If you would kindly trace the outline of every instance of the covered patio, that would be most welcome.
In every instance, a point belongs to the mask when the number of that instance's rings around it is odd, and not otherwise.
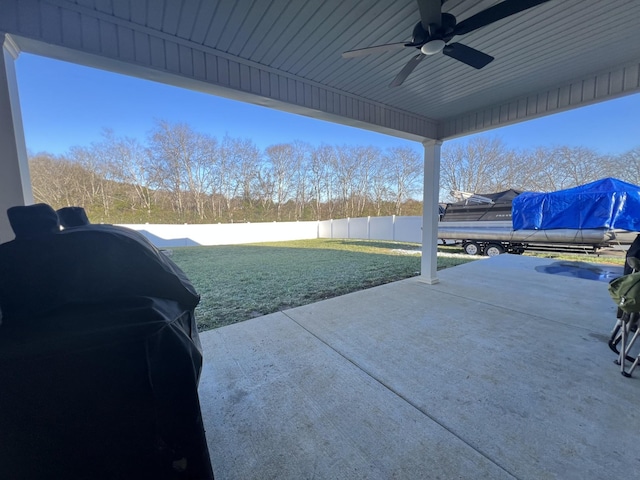
[[[508,255],[436,272],[437,212],[441,144],[446,140],[640,92],[640,2],[613,0],[552,0],[464,35],[463,42],[496,58],[479,70],[441,54],[424,60],[399,87],[388,86],[418,51],[412,48],[359,58],[343,59],[342,52],[387,43],[408,42],[422,13],[439,18],[440,9],[462,21],[502,2],[495,0],[469,0],[277,1],[0,0],[0,173],[0,243],[14,238],[5,213],[8,207],[33,203],[14,64],[21,51],[42,55],[413,140],[424,145],[423,250],[421,276],[203,333],[205,360],[200,395],[214,471],[217,479],[353,479],[474,478],[567,479],[635,478],[639,465],[637,400],[640,382],[622,377],[605,342],[616,316],[604,282],[554,275],[535,270],[552,262]]]
[[[218,479],[419,479],[572,479],[635,478],[640,458],[637,442],[640,420],[637,407],[640,384],[638,378],[623,378],[606,343],[615,319],[615,306],[607,292],[607,278],[621,267],[604,267],[599,281],[544,272],[555,260],[506,255],[439,271],[440,284],[428,286],[417,277],[205,332],[201,335],[206,359],[199,392],[214,472]]]
[[[444,141],[640,92],[640,38],[635,34],[640,11],[638,2],[611,0],[387,0],[315,1],[311,0],[239,1],[160,0],[151,3],[134,0],[0,0],[0,147],[2,153],[0,183],[0,243],[14,238],[5,214],[8,207],[33,203],[14,62],[22,51],[247,102],[420,142],[424,148],[423,229],[422,280],[438,283],[436,255],[441,146]]]

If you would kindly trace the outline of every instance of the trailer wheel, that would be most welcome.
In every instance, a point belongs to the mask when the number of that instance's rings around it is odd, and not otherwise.
[[[503,247],[499,244],[493,243],[487,245],[484,252],[487,256],[491,257],[496,256],[501,254],[505,251]]]
[[[473,242],[468,242],[463,244],[463,249],[466,254],[471,255],[478,255],[480,252],[480,247],[477,243]]]

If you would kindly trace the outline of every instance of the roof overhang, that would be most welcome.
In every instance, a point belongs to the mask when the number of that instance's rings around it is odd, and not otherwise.
[[[332,1],[291,0],[278,2],[242,1],[201,2],[193,0],[142,2],[131,0],[0,0],[0,30],[8,33],[19,50],[134,76],[419,141],[426,139],[444,140],[499,127],[640,91],[640,37],[636,33],[640,2],[613,0],[553,0],[465,35],[463,43],[491,54],[497,59],[479,71],[440,54],[422,62],[400,88],[387,86],[413,53],[412,49],[352,59],[341,58],[342,51],[382,43],[407,41],[419,15],[416,0]],[[500,2],[493,0],[448,0],[442,8],[461,20]]]

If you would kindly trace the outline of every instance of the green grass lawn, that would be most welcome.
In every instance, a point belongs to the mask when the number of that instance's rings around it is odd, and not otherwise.
[[[420,268],[420,245],[405,243],[346,240],[310,240],[242,245],[174,248],[172,258],[186,273],[202,297],[196,312],[199,328],[205,330],[234,323],[281,310],[418,275]],[[470,257],[438,258],[438,268],[445,268],[470,261]]]
[[[172,258],[186,273],[202,297],[196,312],[199,327],[201,331],[235,323],[259,316],[418,275],[420,270],[420,244],[379,241],[314,239],[297,241],[243,245],[174,248]],[[438,269],[450,267],[482,258],[462,255],[460,247],[439,247]],[[603,259],[596,257],[580,257],[546,253],[538,255],[602,263]]]

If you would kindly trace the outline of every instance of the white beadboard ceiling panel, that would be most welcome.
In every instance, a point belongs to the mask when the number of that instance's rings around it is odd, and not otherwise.
[[[408,133],[412,138],[429,137],[447,138],[580,105],[640,91],[640,33],[640,0],[553,0],[454,39],[495,57],[484,69],[477,70],[441,54],[425,58],[399,88],[388,85],[418,50],[411,48],[348,59],[341,57],[344,51],[381,44],[410,41],[413,28],[420,18],[416,0],[0,0],[0,30],[15,36],[20,47],[38,53],[54,51],[37,45],[66,47],[66,59],[72,51],[104,57],[121,72],[152,68],[156,79],[171,74],[165,81],[215,93],[217,87],[236,91],[235,96],[266,105],[290,105],[288,109],[324,118],[347,115],[346,122],[393,133]],[[497,3],[501,0],[445,0],[442,11],[453,14],[459,22]],[[540,99],[561,98],[557,102]]]

